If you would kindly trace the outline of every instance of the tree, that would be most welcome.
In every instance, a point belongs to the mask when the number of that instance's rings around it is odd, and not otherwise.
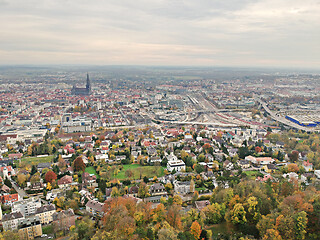
[[[178,240],[176,231],[174,231],[174,229],[169,226],[168,228],[165,227],[159,230],[158,237],[159,240]]]
[[[149,188],[145,182],[141,182],[139,186],[138,194],[138,198],[139,197],[143,199],[150,196],[149,192]]]
[[[289,215],[279,215],[276,219],[276,228],[279,232],[282,237],[286,239],[294,239],[294,225],[295,225],[293,220],[291,216]]]
[[[120,196],[120,195],[119,191],[117,187],[113,187],[111,193],[111,197],[116,197]]]
[[[246,202],[247,216],[247,218],[248,222],[256,224],[260,219],[261,217],[261,215],[258,209],[258,201],[256,197],[252,196],[248,198]]]
[[[76,232],[78,236],[78,239],[82,239],[87,240],[91,239],[95,231],[95,229],[92,221],[88,218],[83,218],[81,222],[77,225]]]
[[[303,240],[305,239],[306,229],[308,220],[306,212],[302,211],[295,214],[294,218],[295,224],[294,230],[296,239]]]
[[[7,178],[6,179],[5,177],[4,184],[10,188],[12,188],[12,184],[10,180]]]
[[[73,164],[74,164],[74,168],[75,172],[79,172],[82,171],[83,173],[86,167],[86,165],[85,165],[81,156],[80,156],[76,158]]]
[[[51,170],[49,171],[45,174],[45,180],[47,183],[51,183],[55,180],[57,179],[57,175],[52,171]]]
[[[168,208],[167,215],[166,219],[169,224],[175,229],[180,229],[182,228],[181,217],[181,206],[179,206],[175,204],[174,204]]]
[[[163,222],[165,219],[166,215],[166,211],[164,206],[161,202],[153,211],[153,213],[152,218],[154,222],[159,223]]]
[[[195,192],[195,183],[193,179],[191,179],[190,184],[190,191],[191,193]]]
[[[196,165],[195,166],[195,170],[199,175],[200,173],[205,171],[205,167],[202,165],[198,164]]]
[[[32,176],[30,180],[31,184],[33,184],[40,181],[40,173],[37,172],[37,173]]]
[[[256,153],[260,153],[262,151],[261,147],[257,146],[256,148],[255,146],[255,151]]]
[[[33,174],[37,173],[37,169],[35,165],[32,165],[31,174],[31,175],[35,175]]]
[[[10,230],[8,231],[4,231],[2,234],[4,240],[20,240],[20,236],[19,236],[18,232],[10,231]],[[1,237],[0,239],[2,240]]]
[[[46,189],[50,191],[52,188],[52,184],[51,186],[50,182],[48,182],[47,185]]]
[[[168,193],[169,193],[173,190],[173,186],[169,181],[166,185],[165,183],[165,188]]]
[[[293,150],[289,156],[290,160],[294,162],[297,162],[299,158],[299,152],[295,150],[294,151]]]
[[[133,177],[133,175],[134,175],[132,170],[131,169],[127,169],[125,172],[125,176],[129,179]]]
[[[194,221],[191,226],[190,230],[191,234],[196,238],[194,239],[199,239],[201,234],[201,227],[197,221]]]
[[[282,240],[282,238],[277,230],[273,229],[267,229],[266,233],[263,237],[263,240]]]
[[[299,170],[299,166],[298,168],[297,164],[291,163],[292,164],[288,164],[288,172],[296,172],[296,174]]]
[[[203,209],[206,219],[206,222],[209,224],[215,224],[220,223],[223,219],[225,215],[226,207],[224,203],[220,204],[218,203],[214,203],[210,205],[209,205]]]
[[[232,211],[231,212],[231,222],[236,225],[241,225],[246,223],[247,222],[246,217],[246,211],[244,209],[243,205],[241,203],[237,203],[234,207]]]
[[[20,186],[22,186],[26,181],[27,180],[27,176],[23,174],[18,174],[17,177],[17,181]]]
[[[58,166],[61,172],[64,172],[66,168],[66,164],[67,165],[65,161],[62,157],[63,156],[59,155],[58,162]]]

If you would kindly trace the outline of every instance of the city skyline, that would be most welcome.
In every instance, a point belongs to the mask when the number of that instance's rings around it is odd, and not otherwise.
[[[52,2],[35,0],[26,2],[17,0],[12,1],[0,0],[0,18],[3,23],[0,42],[0,65],[21,64],[75,64],[120,65],[205,66],[260,67],[280,67],[319,68],[319,59],[320,49],[317,44],[320,38],[320,33],[314,30],[319,28],[320,22],[318,13],[320,9],[319,2],[310,0],[302,2],[298,1],[227,1],[179,1],[171,2],[165,0],[151,3],[147,1],[140,0],[133,3],[129,1],[110,1],[106,2],[94,1],[89,2],[81,1],[56,1]]]

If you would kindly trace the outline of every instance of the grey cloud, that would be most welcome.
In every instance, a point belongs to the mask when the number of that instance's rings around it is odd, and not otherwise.
[[[12,0],[8,1],[0,0],[0,22],[4,23],[0,31],[0,64],[15,63],[28,58],[35,63],[48,62],[110,64],[114,61],[118,64],[138,64],[183,65],[217,64],[219,65],[240,64],[248,65],[263,64],[267,58],[269,64],[288,66],[294,62],[301,62],[306,66],[318,66],[320,53],[318,45],[320,34],[317,30],[320,26],[319,5],[316,0],[306,0],[302,2],[298,0],[197,0],[157,0],[153,1],[147,0],[110,0],[106,1],[98,0],[87,1],[81,0]]]

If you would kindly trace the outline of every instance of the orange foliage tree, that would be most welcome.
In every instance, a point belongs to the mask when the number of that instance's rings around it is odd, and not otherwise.
[[[51,170],[49,171],[45,174],[45,180],[47,183],[51,183],[55,180],[57,179],[57,175],[52,171]]]
[[[201,228],[200,224],[196,221],[194,221],[191,226],[190,229],[191,234],[196,238],[194,239],[199,239],[200,237],[201,232]]]

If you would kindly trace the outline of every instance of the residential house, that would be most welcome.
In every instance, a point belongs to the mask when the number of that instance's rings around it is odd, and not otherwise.
[[[317,178],[320,179],[320,170],[315,170],[314,173]]]
[[[5,205],[10,205],[11,207],[13,203],[16,202],[20,200],[19,197],[18,193],[14,193],[16,194],[1,194],[0,197],[0,202]]]
[[[15,170],[11,167],[13,166],[4,166],[0,167],[0,172],[4,180],[6,178],[10,179],[12,175],[13,177],[15,174]]]
[[[95,183],[97,178],[96,177],[94,174],[89,174],[88,172],[84,172],[82,175],[82,182],[84,186],[93,186],[91,185]]]
[[[149,191],[152,196],[163,195],[167,195],[167,193],[163,184],[161,183],[156,183],[154,184],[149,187]]]
[[[174,190],[176,194],[187,194],[191,192],[190,183],[190,181],[184,181],[186,182],[177,181],[177,180],[173,182],[174,188]]]
[[[18,226],[19,220],[24,219],[24,216],[19,212],[14,212],[7,214],[3,215],[2,221],[3,229],[6,231],[10,230],[14,230],[18,229]]]
[[[305,161],[303,162],[303,166],[306,172],[309,172],[313,170],[313,164],[308,161],[310,160]]]
[[[12,208],[12,212],[21,212],[24,217],[30,216],[35,214],[37,209],[41,207],[41,200],[37,198],[28,198],[30,199],[19,200],[21,201],[14,202]]]
[[[137,186],[133,186],[131,187],[130,187],[128,191],[128,195],[131,197],[137,197],[138,195],[139,187]]]
[[[103,207],[104,209],[104,204],[94,200],[89,200],[86,205],[86,211],[90,214],[94,216],[97,216],[102,217],[104,214]]]
[[[162,160],[161,159],[159,156],[152,156],[154,157],[150,157],[149,161],[150,163],[154,163],[159,162],[160,164]]]
[[[247,156],[246,155],[245,160],[250,161],[252,164],[261,165],[259,164],[264,165],[271,164],[276,161],[270,157],[259,157]]]
[[[35,215],[39,217],[41,224],[48,224],[53,221],[52,216],[56,211],[55,205],[51,204],[50,205],[46,205],[41,207],[36,210]]]
[[[57,183],[60,189],[61,188],[65,188],[69,186],[73,183],[73,179],[72,176],[66,175],[64,176],[60,179],[57,182]]]
[[[263,168],[265,172],[269,173],[273,173],[277,170],[279,169],[275,166],[277,165],[271,164],[266,164],[268,165],[264,165]]]
[[[66,210],[61,210],[63,211],[53,213],[52,217],[53,221],[54,229],[58,230],[63,230],[67,231],[69,230],[71,226],[75,226],[75,223],[76,217],[73,210],[72,209],[68,209]]]
[[[249,167],[251,166],[249,161],[247,160],[240,160],[237,162],[238,166],[239,166],[243,169],[251,168]]]
[[[186,167],[184,162],[181,160],[177,160],[175,161],[168,161],[167,166],[168,171],[172,172],[174,170],[177,172],[181,171],[185,171],[185,167]]]
[[[227,170],[232,170],[234,166],[233,167],[233,163],[228,160],[227,160],[223,162],[223,168]]]
[[[20,239],[26,240],[33,239],[42,235],[42,228],[41,223],[39,217],[35,216],[35,217],[19,220],[18,231]]]

